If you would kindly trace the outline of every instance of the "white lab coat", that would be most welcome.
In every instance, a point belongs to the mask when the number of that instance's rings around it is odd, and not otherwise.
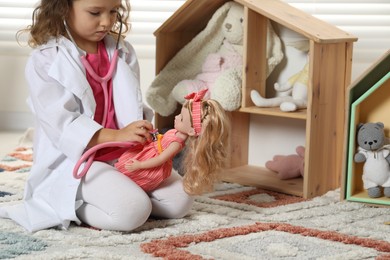
[[[67,228],[71,220],[79,222],[74,210],[81,204],[75,201],[76,195],[80,180],[73,178],[72,172],[75,164],[82,154],[94,133],[103,127],[93,120],[96,105],[91,87],[86,79],[86,71],[80,61],[80,55],[74,44],[63,37],[57,40],[51,40],[45,45],[34,50],[26,66],[26,76],[30,90],[29,104],[36,118],[34,142],[34,163],[25,187],[24,199],[23,203],[8,207],[0,208],[0,216],[11,218],[31,232],[55,226]],[[119,57],[116,71],[113,78],[113,95],[118,127],[122,127],[133,121],[143,119],[143,106],[139,81],[139,66],[134,50],[128,42],[122,42],[119,48]],[[106,36],[105,41],[109,57],[114,53],[116,41],[110,36]]]

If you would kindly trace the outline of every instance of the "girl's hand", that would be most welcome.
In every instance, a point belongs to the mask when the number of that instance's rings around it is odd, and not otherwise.
[[[128,162],[130,163],[125,164],[125,169],[131,172],[136,170],[141,169],[141,162],[137,160],[133,159]]]
[[[143,144],[147,141],[151,141],[152,139],[150,132],[153,128],[152,124],[146,120],[140,120],[131,123],[119,130],[109,129],[107,128],[103,128],[96,132],[90,141],[87,147],[89,148],[101,143],[117,141],[115,142],[138,142]]]
[[[119,141],[132,141],[139,142],[143,144],[147,141],[151,141],[152,139],[150,132],[153,128],[153,126],[149,121],[143,120],[139,120],[141,121],[136,121],[129,124],[123,128],[118,131],[116,139]]]

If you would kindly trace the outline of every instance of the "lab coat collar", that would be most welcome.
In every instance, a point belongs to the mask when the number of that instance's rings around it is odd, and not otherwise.
[[[45,45],[39,48],[42,50],[49,48],[57,48],[57,54],[49,71],[49,76],[50,76],[59,82],[67,89],[73,93],[85,103],[85,108],[90,108],[84,112],[90,116],[93,116],[96,107],[96,103],[93,94],[92,90],[86,78],[86,71],[80,60],[80,55],[79,51],[72,41],[71,41],[65,37],[61,37],[57,39],[52,39]],[[109,57],[111,58],[116,48],[116,39],[109,35],[104,38],[104,40]],[[123,40],[121,40],[118,47],[120,58],[123,54],[131,52],[124,44]]]
[[[61,37],[57,39],[52,39],[45,45],[39,49],[57,48],[57,54],[50,69],[49,74],[50,76],[60,82],[62,85],[73,93],[87,105],[85,106],[93,109],[87,112],[92,116],[96,107],[96,103],[94,99],[92,90],[86,78],[86,74],[85,69],[80,60],[80,53],[78,49],[74,44],[74,43],[65,37]],[[104,39],[109,58],[111,58],[116,48],[116,39],[109,35]],[[118,47],[119,53],[125,53],[129,52],[121,40]]]
[[[78,48],[76,46],[72,41],[65,37],[61,37],[57,38],[53,38],[49,40],[47,44],[40,46],[39,49],[42,50],[55,47],[57,48],[61,47],[65,48],[68,53],[73,57],[79,57],[82,55],[80,54],[85,55],[86,53]],[[116,46],[116,40],[113,36],[109,35],[108,35],[104,38],[104,42],[108,53],[109,58],[111,59],[115,50]],[[126,46],[124,43],[123,39],[120,39],[120,41],[118,47],[119,54],[126,54],[130,53],[130,51]],[[83,67],[80,59],[75,59],[80,68],[85,72],[85,68]]]
[[[85,69],[81,63],[79,51],[73,43],[65,37],[62,37],[58,39],[53,39],[40,49],[57,48],[57,53],[49,70],[49,76],[56,80],[67,89],[85,103],[85,108],[91,108],[85,111],[89,116],[93,116],[96,107],[96,103],[94,99],[92,90],[86,78],[86,74]]]
[[[62,36],[58,38],[53,38],[49,40],[47,44],[40,46],[39,49],[45,49],[60,46],[64,46],[72,55],[73,56],[80,55],[79,49],[76,46],[72,41],[65,37]],[[110,57],[111,57],[116,47],[116,40],[113,35],[108,35],[104,38],[104,42],[108,51]],[[118,50],[121,52],[128,54],[131,51],[126,47],[122,38],[121,38],[119,43]],[[85,52],[81,50],[82,53],[85,54]]]

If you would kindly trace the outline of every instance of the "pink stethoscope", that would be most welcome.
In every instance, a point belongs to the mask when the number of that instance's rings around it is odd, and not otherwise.
[[[64,21],[65,28],[69,36],[71,41],[74,43],[80,54],[81,63],[82,63],[86,70],[91,76],[94,80],[100,83],[103,91],[104,101],[104,107],[102,124],[104,128],[106,126],[108,111],[108,82],[112,78],[117,65],[118,59],[118,48],[122,30],[122,22],[119,16],[119,21],[121,22],[115,51],[114,51],[108,72],[104,77],[100,77],[93,69],[83,53],[79,48],[71,35],[68,29],[66,22]],[[103,148],[109,147],[128,148],[135,148],[141,144],[137,142],[106,142],[108,143],[99,144],[87,150],[81,157],[76,164],[74,168],[73,173],[74,178],[78,179],[82,178],[86,174],[93,162],[97,151]],[[79,168],[85,161],[85,165],[81,172],[79,172]]]

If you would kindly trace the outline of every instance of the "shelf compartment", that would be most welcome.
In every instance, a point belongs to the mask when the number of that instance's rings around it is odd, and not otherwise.
[[[278,0],[234,0],[244,6],[244,34],[243,59],[242,102],[241,108],[231,113],[232,125],[230,163],[230,169],[224,174],[224,179],[247,185],[251,185],[294,195],[310,198],[321,195],[330,190],[340,187],[341,175],[343,171],[343,163],[345,132],[345,115],[344,111],[346,102],[345,95],[347,87],[350,83],[351,73],[353,44],[357,38],[288,4]],[[308,102],[307,109],[290,113],[283,112],[278,108],[256,108],[250,98],[250,91],[256,90],[265,97],[267,76],[266,69],[266,59],[267,25],[268,21],[279,24],[308,38],[310,44],[309,57],[309,71]],[[298,120],[305,120],[305,169],[304,178],[285,180],[278,179],[275,173],[268,170],[264,167],[251,166],[248,161],[249,131],[251,120],[251,115],[265,115],[269,119],[274,117]],[[187,0],[185,4],[155,32],[156,38],[156,74],[160,73],[169,60],[203,28],[214,11],[229,0],[216,0],[212,6],[208,0]],[[156,112],[156,126],[159,128],[171,126],[173,116],[163,117]]]
[[[286,180],[281,180],[277,177],[275,172],[271,171],[264,167],[253,166],[249,165],[244,165],[246,166],[242,166],[229,169],[223,172],[222,181],[241,184],[241,185],[252,186],[283,193],[303,197],[303,178],[298,178]]]
[[[366,190],[362,190],[359,192],[357,192],[352,195],[354,196],[350,196],[347,201],[360,202],[376,205],[390,205],[390,198],[387,198],[383,196],[378,198],[370,198],[368,195]]]
[[[390,100],[389,90],[390,88],[390,72],[388,72],[367,90],[360,89],[361,96],[351,103],[350,114],[349,131],[348,148],[346,178],[346,192],[345,196],[347,200],[368,203],[390,205],[390,199],[382,198],[370,198],[363,187],[362,175],[364,163],[355,163],[353,158],[357,150],[356,136],[357,132],[356,126],[360,123],[375,122],[382,122],[385,126],[385,133],[388,138],[390,131],[390,120],[388,115]]]
[[[282,117],[289,118],[306,120],[307,114],[307,113],[306,109],[300,110],[293,112],[284,112],[279,109],[279,107],[271,108],[260,108],[255,106],[251,106],[249,107],[243,107],[239,109],[239,112],[262,115],[266,115],[278,117]]]

